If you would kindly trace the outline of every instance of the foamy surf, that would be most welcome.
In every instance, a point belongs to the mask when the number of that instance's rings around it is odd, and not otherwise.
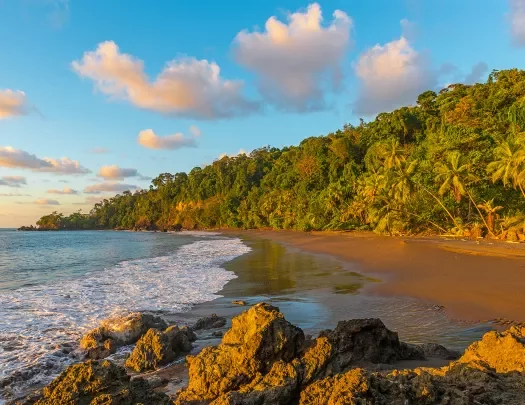
[[[94,326],[101,320],[110,316],[133,311],[160,311],[173,313],[187,311],[195,304],[213,300],[228,281],[236,277],[234,273],[220,267],[225,263],[251,250],[238,239],[202,234],[211,237],[180,247],[173,255],[120,262],[117,266],[87,274],[80,278],[28,287],[0,294],[0,390],[0,400],[15,396],[29,387],[48,383],[68,365],[78,360],[72,352],[83,332]]]

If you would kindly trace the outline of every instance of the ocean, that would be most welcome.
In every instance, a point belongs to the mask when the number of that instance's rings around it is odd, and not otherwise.
[[[213,300],[226,283],[236,277],[234,273],[223,268],[223,264],[250,251],[238,238],[229,238],[213,233],[190,232],[178,233],[143,233],[104,231],[50,232],[17,232],[13,230],[0,230],[0,405],[6,398],[14,396],[30,387],[47,383],[68,365],[79,360],[74,355],[66,353],[62,348],[76,345],[83,332],[97,325],[99,321],[110,316],[137,311],[151,311],[168,315],[188,311],[193,305]]]

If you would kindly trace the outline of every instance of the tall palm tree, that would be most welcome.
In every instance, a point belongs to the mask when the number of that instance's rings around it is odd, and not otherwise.
[[[491,178],[494,183],[501,180],[506,187],[510,182],[514,188],[519,188],[525,198],[525,192],[524,188],[525,180],[525,140],[518,138],[512,137],[507,140],[502,142],[495,148],[494,153],[496,160],[488,164],[487,171],[491,174]]]
[[[462,159],[459,151],[454,151],[449,153],[445,162],[438,162],[435,167],[436,175],[435,180],[441,183],[439,190],[439,195],[443,195],[451,191],[457,203],[460,202],[463,196],[467,195],[465,181],[474,181],[475,179],[470,173],[470,165],[466,164],[462,164]]]
[[[406,203],[414,193],[414,183],[412,179],[419,161],[415,160],[410,162],[404,161],[399,162],[395,169],[388,171],[390,187],[389,188],[389,194],[395,199],[401,202]]]
[[[502,209],[504,208],[501,206],[494,206],[494,199],[493,199],[480,204],[478,204],[478,209],[479,208],[485,212],[487,216],[486,221],[491,232],[494,232],[494,229],[496,213]]]
[[[454,151],[448,154],[445,164],[440,162],[435,166],[437,174],[435,178],[436,180],[441,182],[441,185],[439,189],[439,194],[443,195],[448,192],[452,192],[457,203],[461,201],[462,196],[468,196],[473,205],[475,206],[489,233],[493,234],[492,230],[487,223],[478,206],[474,200],[471,194],[468,190],[467,185],[479,179],[470,172],[471,169],[469,164],[464,163],[460,151]]]

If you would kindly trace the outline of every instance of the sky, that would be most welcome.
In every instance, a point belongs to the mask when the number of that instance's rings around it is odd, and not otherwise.
[[[525,0],[323,0],[316,2],[292,0],[156,0],[0,0],[0,228],[34,224],[39,217],[55,210],[67,214],[80,210],[87,213],[95,202],[123,191],[148,188],[152,178],[163,172],[177,173],[208,164],[226,154],[231,156],[269,145],[277,147],[297,144],[304,138],[327,134],[361,119],[372,120],[377,113],[416,103],[417,95],[428,89],[438,90],[450,84],[484,82],[492,69],[525,68]]]

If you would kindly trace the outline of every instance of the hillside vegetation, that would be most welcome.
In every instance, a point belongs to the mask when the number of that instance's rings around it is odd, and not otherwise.
[[[418,97],[416,106],[404,107],[389,113],[381,113],[372,122],[361,121],[359,126],[349,125],[325,136],[307,138],[298,145],[281,149],[266,147],[255,150],[247,156],[224,157],[203,168],[197,167],[188,173],[162,174],[153,180],[149,190],[126,192],[96,204],[88,215],[74,214],[68,217],[55,213],[41,218],[37,224],[44,229],[155,229],[164,230],[227,227],[240,228],[265,228],[309,230],[373,230],[380,233],[399,234],[451,233],[471,237],[490,236],[513,240],[525,239],[525,70],[492,71],[485,84],[467,85],[455,84],[438,92],[427,91]]]

